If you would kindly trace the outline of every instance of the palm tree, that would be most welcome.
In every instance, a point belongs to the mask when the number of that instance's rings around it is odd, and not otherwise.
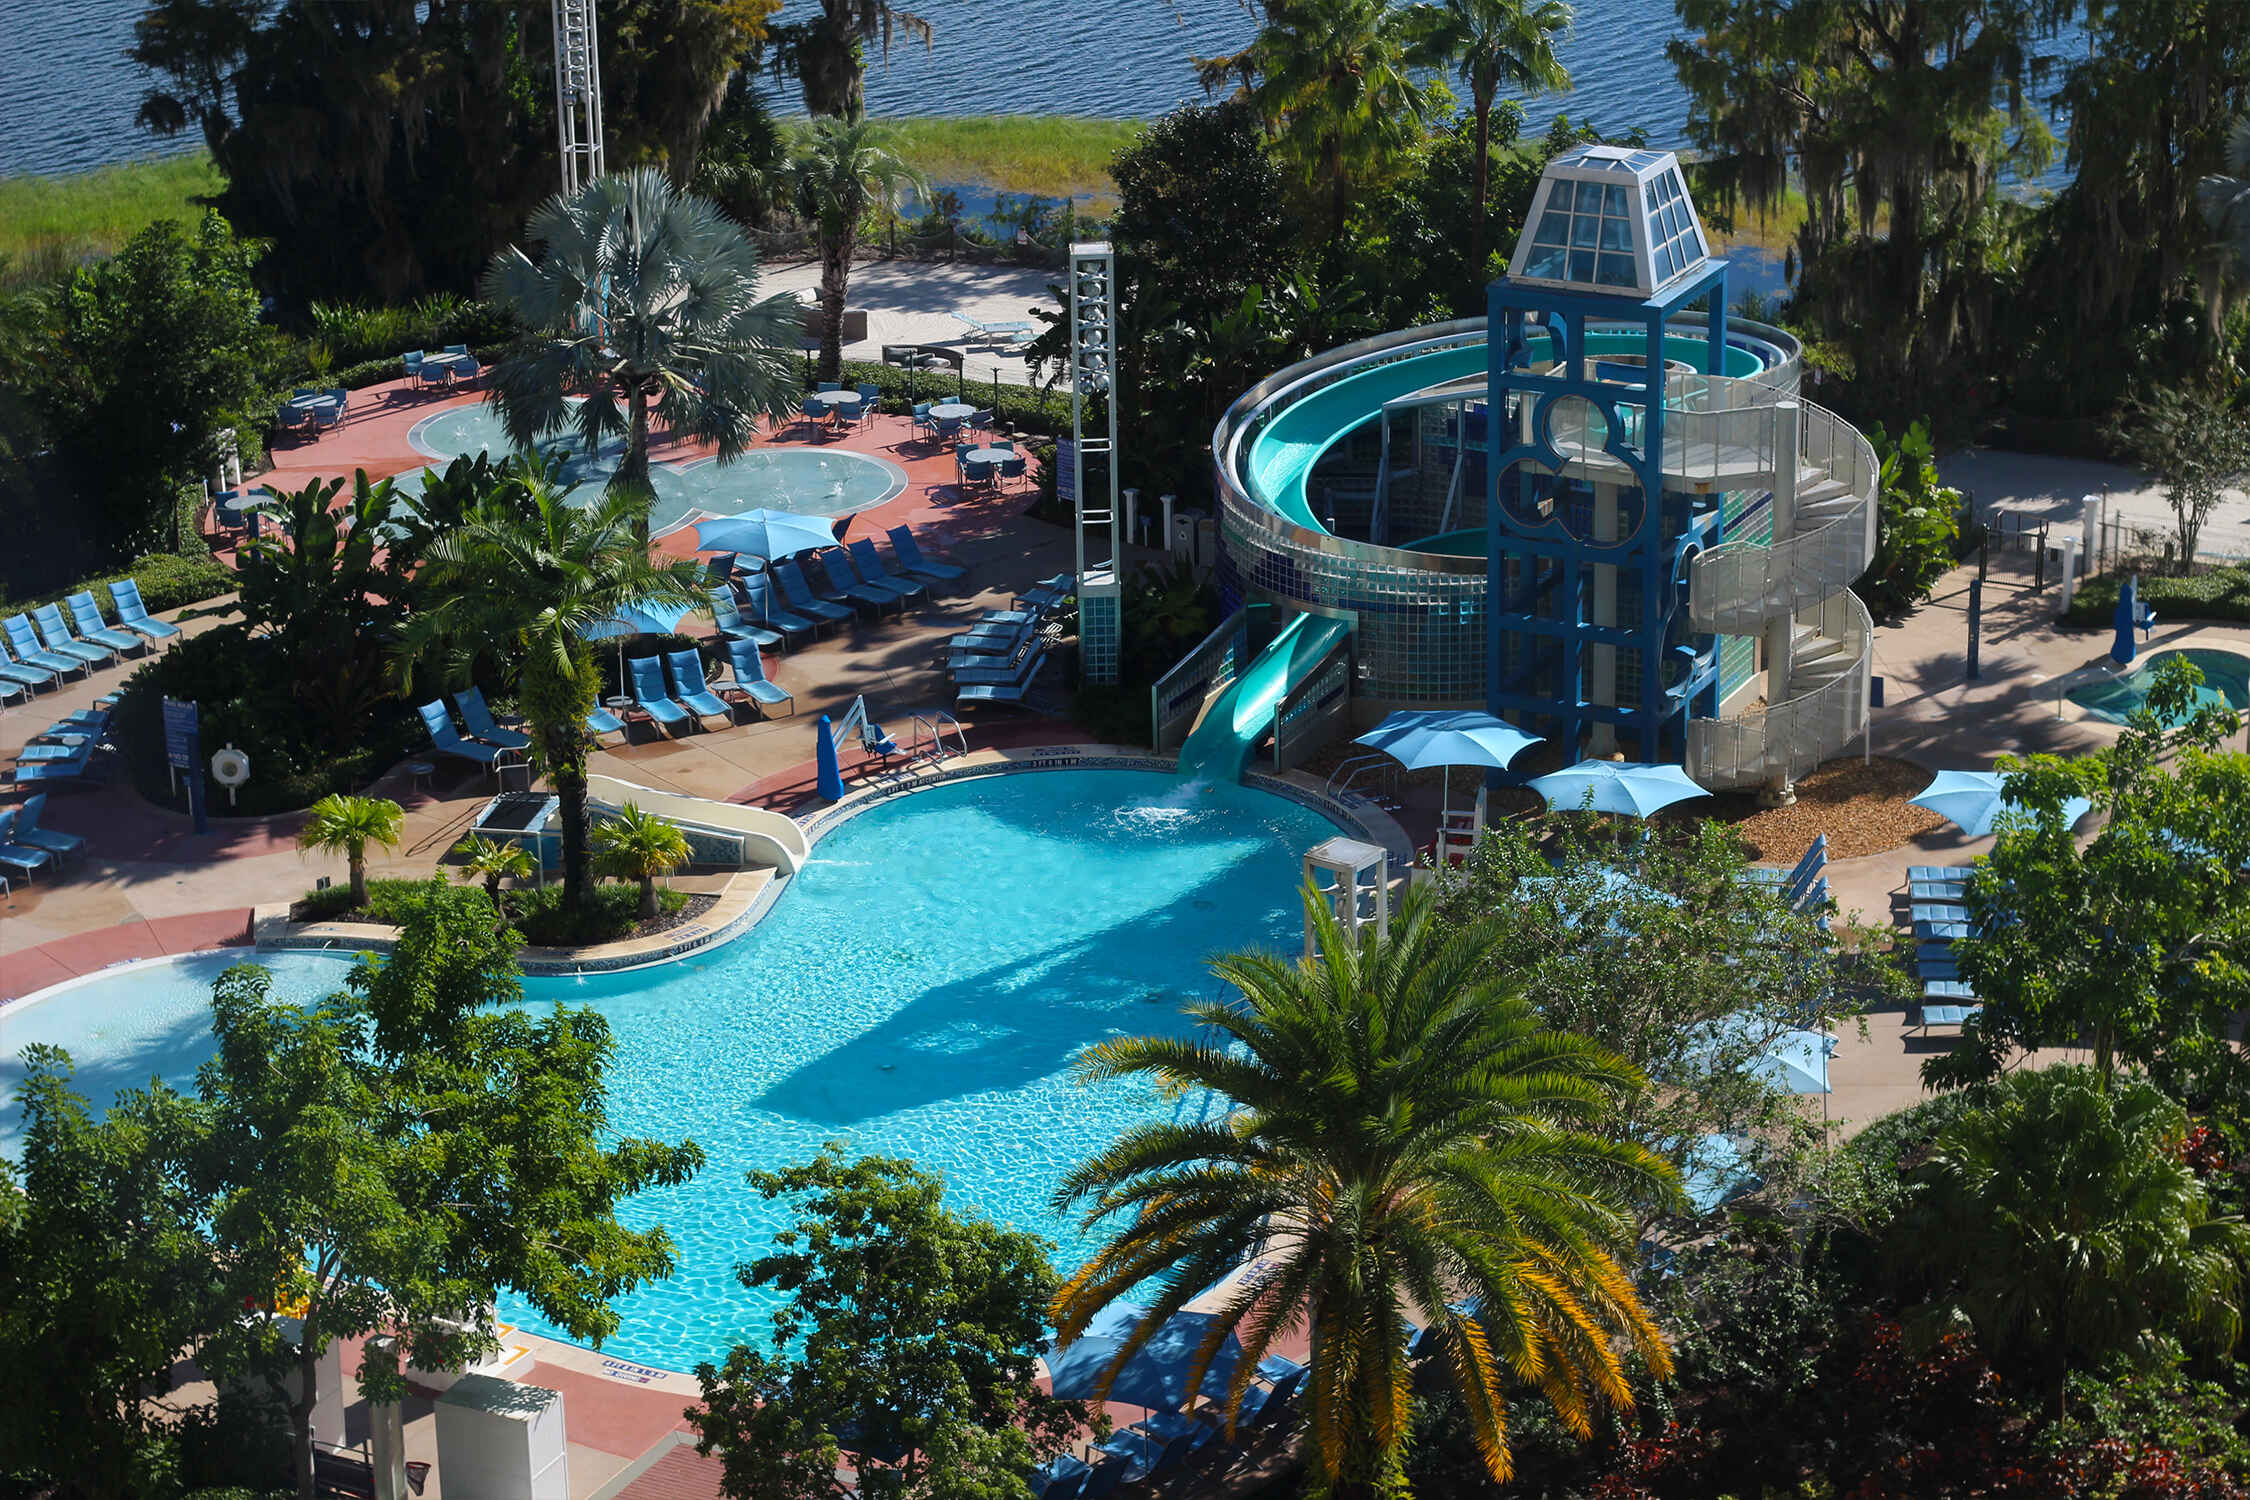
[[[638,913],[644,920],[659,914],[655,880],[690,862],[691,850],[678,825],[627,802],[615,819],[601,824],[593,830],[597,867],[601,873],[640,882]]]
[[[757,298],[758,256],[741,231],[714,203],[677,190],[659,170],[642,168],[597,179],[572,196],[554,196],[529,218],[527,236],[545,247],[539,260],[513,245],[494,256],[480,284],[484,298],[507,308],[530,330],[493,367],[488,398],[519,449],[555,432],[573,429],[589,452],[622,433],[624,450],[609,489],[648,497],[650,418],[660,416],[672,431],[715,444],[722,461],[748,449],[759,416],[785,416],[797,390],[794,355],[801,325],[800,307],[791,295]]]
[[[399,804],[389,800],[331,793],[313,804],[297,839],[300,850],[344,854],[348,861],[351,903],[356,908],[366,905],[366,851],[370,842],[389,849],[397,847],[403,832],[403,812]]]
[[[2182,1108],[2145,1080],[2123,1078],[2109,1085],[2089,1067],[2060,1066],[2011,1074],[1995,1087],[1993,1098],[1943,1129],[1913,1179],[1908,1204],[1890,1229],[1887,1261],[1923,1294],[1922,1317],[1942,1324],[1964,1316],[1995,1363],[2026,1374],[2059,1409],[2065,1374],[2176,1337],[2224,1354],[2242,1331],[2242,1258],[2250,1252],[2250,1232],[2236,1216],[2218,1214],[2180,1148],[2189,1124]]]
[[[1469,264],[1481,279],[1484,260],[1483,244],[1489,179],[1490,118],[1498,92],[1503,87],[1529,94],[1565,91],[1572,86],[1571,76],[1554,52],[1556,42],[1568,34],[1574,19],[1574,9],[1562,0],[1440,0],[1427,45],[1454,62],[1459,76],[1470,88],[1475,124],[1473,203]]]
[[[1596,1407],[1630,1408],[1623,1361],[1629,1350],[1662,1375],[1670,1355],[1618,1256],[1632,1241],[1635,1209],[1677,1191],[1670,1171],[1652,1154],[1609,1133],[1621,1106],[1644,1082],[1632,1068],[1582,1038],[1545,1031],[1529,1005],[1493,978],[1489,929],[1446,931],[1433,922],[1425,893],[1412,894],[1387,939],[1354,949],[1320,896],[1305,894],[1319,958],[1299,963],[1259,953],[1227,956],[1212,967],[1241,997],[1187,1007],[1203,1036],[1123,1038],[1094,1047],[1080,1067],[1089,1081],[1146,1076],[1168,1091],[1213,1090],[1239,1106],[1225,1121],[1152,1123],[1132,1130],[1070,1174],[1055,1196],[1059,1210],[1084,1205],[1084,1226],[1111,1225],[1111,1238],[1059,1293],[1053,1319],[1066,1344],[1105,1306],[1146,1283],[1147,1308],[1126,1353],[1227,1272],[1259,1255],[1268,1274],[1235,1283],[1187,1375],[1195,1389],[1228,1330],[1244,1348],[1225,1402],[1233,1414],[1257,1363],[1283,1334],[1309,1331],[1308,1451],[1318,1492],[1355,1497],[1398,1492],[1409,1421],[1411,1323],[1430,1322],[1441,1364],[1466,1404],[1483,1460],[1497,1482],[1511,1473],[1504,1386],[1516,1380],[1536,1388],[1575,1432],[1586,1433]]]
[[[593,740],[584,723],[597,698],[599,679],[587,631],[632,605],[698,603],[700,573],[691,561],[653,563],[644,546],[647,501],[631,494],[607,494],[590,509],[574,506],[551,477],[514,478],[526,491],[513,505],[484,507],[432,545],[422,580],[424,604],[409,618],[397,656],[402,682],[409,691],[416,672],[430,666],[461,682],[479,656],[499,656],[513,666],[518,701],[560,805],[564,906],[584,916],[590,875],[585,771]]]
[[[840,373],[842,320],[852,261],[868,211],[879,204],[889,207],[904,188],[927,191],[927,182],[892,150],[892,133],[885,127],[862,120],[817,119],[807,127],[791,164],[791,181],[799,212],[816,224],[822,268],[819,296],[823,322],[817,378],[836,379]]]
[[[864,118],[864,43],[879,40],[886,59],[895,33],[930,46],[935,35],[931,24],[919,15],[893,7],[884,0],[819,0],[819,15],[808,21],[772,28],[775,67],[796,73],[808,114],[856,122]]]
[[[535,867],[529,855],[520,845],[472,834],[463,838],[451,851],[464,860],[457,877],[463,882],[481,879],[486,894],[503,923],[507,917],[500,885],[503,879],[523,880],[532,877]]]

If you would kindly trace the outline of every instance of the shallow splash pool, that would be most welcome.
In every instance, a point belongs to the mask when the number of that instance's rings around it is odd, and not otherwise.
[[[2204,680],[2197,692],[2197,706],[2213,705],[2240,711],[2250,706],[2250,658],[2234,651],[2207,649],[2188,649],[2159,652],[2144,659],[2131,673],[2081,685],[2068,690],[2065,696],[2097,718],[2122,724],[2143,705],[2158,664],[2173,656],[2185,657],[2202,671]]]
[[[651,516],[651,532],[661,534],[702,513],[721,517],[759,508],[835,517],[878,506],[902,493],[909,481],[904,470],[884,458],[844,448],[769,447],[756,449],[730,461],[696,460],[685,464],[653,463],[650,473],[656,501]],[[442,464],[456,457],[514,451],[497,414],[482,403],[442,411],[416,424],[408,436],[412,447]],[[562,455],[564,480],[575,488],[604,486],[624,451],[622,437],[604,443],[598,453],[589,454],[574,434],[542,439],[541,451]],[[419,473],[399,476],[399,486],[413,491],[420,484]]]
[[[667,1224],[681,1251],[678,1275],[619,1302],[624,1324],[604,1352],[679,1371],[769,1332],[770,1299],[742,1288],[731,1272],[787,1220],[742,1184],[744,1171],[803,1160],[832,1139],[854,1152],[903,1156],[946,1176],[951,1201],[1056,1240],[1058,1264],[1075,1267],[1090,1247],[1047,1207],[1061,1173],[1132,1124],[1175,1111],[1199,1117],[1224,1107],[1206,1096],[1168,1103],[1144,1086],[1081,1086],[1069,1071],[1080,1048],[1113,1034],[1188,1030],[1178,1005],[1221,990],[1203,964],[1216,951],[1258,945],[1293,950],[1302,939],[1296,888],[1303,851],[1337,831],[1321,813],[1238,785],[1188,789],[1161,773],[1079,769],[959,781],[877,804],[830,832],[763,922],[741,938],[697,958],[632,974],[526,982],[530,1001],[594,1005],[617,1034],[612,1123],[622,1134],[697,1139],[710,1159],[694,1183],[634,1199],[626,1218]],[[218,955],[129,970],[0,1010],[0,1083],[13,1088],[25,1044],[50,1040],[72,1051],[84,1090],[100,1101],[155,1072],[184,1083],[208,1051],[208,983],[232,958]],[[324,993],[344,976],[341,959],[276,953],[277,989],[292,1000]],[[521,1305],[501,1307],[504,1318],[547,1332]]]

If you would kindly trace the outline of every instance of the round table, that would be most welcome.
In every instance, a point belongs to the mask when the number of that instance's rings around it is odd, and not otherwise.
[[[342,403],[337,397],[326,395],[292,397],[287,404],[297,410],[316,412],[339,407]]]
[[[927,414],[930,418],[942,420],[966,420],[974,416],[977,409],[971,405],[956,402],[931,405]]]
[[[434,762],[422,760],[412,760],[406,763],[405,769],[416,789],[426,791],[430,789],[430,784],[437,768]]]
[[[846,405],[863,405],[866,401],[857,390],[837,390],[814,393],[807,399],[832,411],[838,407]]]
[[[995,447],[981,447],[969,450],[961,455],[963,463],[985,463],[997,466],[1001,462],[1022,457],[1020,453],[1014,449]]]

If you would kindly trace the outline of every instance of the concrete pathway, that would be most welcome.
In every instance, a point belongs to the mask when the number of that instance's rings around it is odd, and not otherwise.
[[[2052,525],[2079,525],[2087,496],[2101,497],[2107,518],[2153,534],[2159,547],[2176,533],[2176,523],[2161,484],[2140,469],[2091,459],[1973,447],[1940,458],[1938,469],[1944,482],[1972,495],[1978,517],[1988,521],[2000,510]],[[2250,558],[2250,492],[2228,489],[2204,525],[2199,540],[2199,555],[2209,561]]]
[[[1062,280],[1062,272],[957,262],[864,261],[854,264],[847,290],[847,308],[868,313],[868,338],[844,346],[846,359],[878,361],[882,344],[934,344],[961,351],[965,355],[964,374],[972,380],[1034,383],[1024,360],[1000,345],[972,341],[961,317],[992,322],[1032,322],[1036,334],[1046,327],[1031,315],[1034,307],[1055,313],[1059,301],[1052,288]],[[760,282],[768,290],[797,292],[809,304],[817,299],[821,268],[814,262],[769,263]]]

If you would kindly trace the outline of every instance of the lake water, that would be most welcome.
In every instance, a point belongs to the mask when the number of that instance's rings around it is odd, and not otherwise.
[[[1232,0],[1109,0],[1077,7],[1013,0],[908,0],[938,28],[935,47],[907,46],[870,59],[870,111],[887,115],[1036,113],[1152,117],[1200,94],[1187,58],[1233,50],[1248,38],[1252,21]],[[200,145],[195,133],[167,142],[135,127],[133,119],[148,79],[123,56],[143,0],[0,0],[0,175],[64,173]],[[1559,108],[1608,130],[1643,125],[1658,145],[1680,145],[1687,103],[1663,55],[1663,44],[1679,30],[1671,0],[1582,0],[1576,33],[1564,54],[1578,84],[1573,94],[1534,105],[1532,118],[1542,127]],[[784,107],[799,109],[793,84],[779,85]],[[784,19],[807,10],[806,0],[787,0]]]

